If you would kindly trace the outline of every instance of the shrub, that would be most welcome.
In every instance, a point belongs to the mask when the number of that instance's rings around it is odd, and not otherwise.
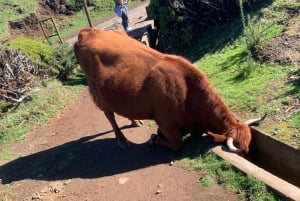
[[[1,118],[1,113],[3,113],[7,112],[9,108],[13,107],[13,104],[7,101],[1,100],[0,101],[0,116]]]
[[[32,60],[39,64],[39,69],[37,70],[41,73],[38,74],[45,75],[55,75],[55,71],[51,68],[51,61],[53,56],[54,50],[55,49],[51,46],[42,42],[31,39],[24,37],[20,37],[9,41],[8,42],[4,44],[4,46],[17,50],[25,54]]]
[[[9,41],[3,45],[6,46],[7,46],[13,49],[19,50],[24,53],[31,58],[36,60],[45,64],[49,64],[51,60],[54,50],[55,49],[51,46],[42,42],[41,42],[24,37],[20,37]]]
[[[12,107],[16,107],[25,100],[28,100],[28,96],[30,96],[30,92],[38,79],[38,77],[44,77],[44,72],[39,72],[40,65],[32,60],[26,55],[23,52],[9,48],[4,48],[0,45],[0,118],[5,113]]]
[[[75,68],[78,66],[77,63],[73,49],[68,43],[63,43],[63,44],[59,46],[54,49],[54,53],[52,63],[57,72],[57,78],[61,80],[61,81],[65,81],[69,79],[74,73]]]
[[[236,0],[221,1],[217,0],[213,0],[203,1],[204,0],[196,1],[188,0],[184,1],[180,0],[151,0],[147,10],[150,18],[154,19],[155,25],[159,30],[159,34],[165,36],[166,42],[170,45],[172,50],[183,49],[181,48],[187,47],[192,44],[193,40],[199,32],[202,32],[208,28],[216,25],[221,23],[225,23],[233,17],[239,15],[239,8]]]
[[[86,0],[87,6],[92,7],[93,7],[93,10],[96,11],[110,10],[113,8],[114,2],[113,0]],[[83,9],[83,1],[81,0],[69,0],[67,3],[67,5],[68,9],[72,11],[77,12]]]

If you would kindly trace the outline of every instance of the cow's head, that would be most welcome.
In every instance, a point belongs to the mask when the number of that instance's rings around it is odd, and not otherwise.
[[[237,122],[237,124],[231,128],[227,132],[220,135],[221,134],[217,134],[210,132],[208,132],[209,135],[213,137],[215,142],[226,142],[228,149],[232,152],[240,152],[245,151],[243,152],[248,153],[251,140],[251,131],[250,126],[255,125],[259,125],[259,123],[265,119],[266,115],[266,113],[263,117],[255,119],[251,119],[244,122]]]

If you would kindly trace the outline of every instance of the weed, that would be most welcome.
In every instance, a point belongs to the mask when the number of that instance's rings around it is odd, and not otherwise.
[[[73,74],[74,76],[74,69],[78,67],[74,52],[72,48],[69,44],[65,43],[55,48],[54,52],[53,61],[52,63],[54,67],[57,71],[57,78],[61,80],[61,81],[65,81],[69,79]]]
[[[246,17],[244,10],[243,4],[243,0],[239,0],[239,4],[241,16],[241,19],[243,27],[242,42],[245,44],[246,48],[244,52],[245,52],[247,56],[246,57],[245,63],[243,66],[239,66],[239,70],[240,74],[237,77],[237,79],[246,79],[255,69],[258,65],[253,60],[253,59],[258,60],[258,47],[261,42],[268,37],[267,36],[268,30],[271,30],[272,26],[276,23],[269,21],[265,22],[261,19],[253,20],[255,19],[250,19],[249,13]]]
[[[200,178],[200,181],[205,188],[208,188],[214,185],[215,182],[214,179],[211,175],[204,175],[204,176]]]
[[[251,55],[249,51],[247,51],[247,56],[246,56],[244,61],[242,65],[241,63],[237,65],[237,71],[240,72],[236,75],[235,79],[238,81],[241,81],[246,79],[250,76],[252,72],[254,72],[256,68],[260,66],[259,64],[254,61],[252,57],[249,56]]]
[[[248,22],[247,26],[244,27],[243,36],[243,40],[246,46],[246,48],[254,59],[258,58],[257,57],[257,47],[259,44],[265,37],[267,30],[271,29],[274,24],[273,22],[268,23],[264,23],[262,20],[258,20],[255,22],[252,21],[248,14]]]
[[[1,100],[0,101],[0,114],[3,113],[7,112],[9,108],[13,107],[13,104],[9,102]]]

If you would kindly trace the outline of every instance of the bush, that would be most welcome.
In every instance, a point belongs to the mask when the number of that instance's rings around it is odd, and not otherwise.
[[[54,49],[53,47],[45,43],[34,40],[24,37],[20,37],[9,41],[3,45],[14,49],[19,50],[24,53],[31,58],[45,64],[49,64],[53,55]]]
[[[74,73],[75,68],[78,66],[77,63],[73,49],[69,44],[65,43],[62,44],[54,49],[54,53],[52,63],[57,72],[57,78],[61,80],[61,81],[65,81],[69,79]]]
[[[92,7],[93,7],[93,10],[96,11],[111,10],[113,8],[114,2],[113,0],[86,0],[87,6]],[[83,9],[83,1],[81,0],[69,0],[67,3],[67,8],[72,11],[75,12],[77,12]]]
[[[0,101],[0,116],[1,118],[1,113],[3,113],[7,112],[9,108],[13,107],[13,104],[7,101],[1,100]]]
[[[37,41],[24,37],[19,37],[8,42],[4,44],[6,46],[24,53],[32,59],[36,61],[40,64],[39,71],[41,71],[48,75],[55,76],[59,79],[63,81],[67,80],[74,72],[74,70],[77,66],[75,56],[72,48],[66,43],[58,46],[59,47],[53,47],[47,44]]]
[[[53,56],[54,50],[55,49],[51,46],[42,42],[31,39],[24,37],[20,37],[9,41],[3,45],[10,48],[21,52],[25,54],[32,60],[39,64],[39,69],[37,70],[41,73],[38,74],[45,75],[55,75],[55,71],[51,68],[51,61]]]
[[[159,34],[166,36],[163,38],[167,39],[166,43],[170,46],[172,50],[183,49],[181,48],[187,47],[192,44],[193,40],[199,32],[202,32],[208,28],[214,26],[218,24],[227,22],[234,16],[239,15],[239,8],[236,0],[221,1],[217,0],[200,1],[186,0],[187,1],[179,0],[151,0],[149,5],[147,9],[149,17],[155,20],[155,25],[159,30]]]

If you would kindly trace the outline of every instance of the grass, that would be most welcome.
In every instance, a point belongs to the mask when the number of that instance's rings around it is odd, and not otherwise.
[[[273,86],[277,92],[273,95],[278,94],[278,90],[283,91],[287,87],[277,86],[274,84],[281,83],[288,73],[292,72],[292,68],[288,67],[278,67],[270,65],[260,65],[255,63],[256,67],[255,68],[247,78],[242,78],[243,68],[249,68],[249,61],[244,61],[244,50],[239,48],[230,49],[226,48],[226,50],[216,53],[212,55],[208,55],[196,62],[196,65],[200,67],[208,76],[212,84],[218,91],[220,95],[231,108],[237,111],[242,111],[247,110],[253,113],[249,115],[255,115],[261,112],[270,112],[271,108],[267,109],[262,109],[264,104],[269,104],[264,97],[269,92],[265,90],[272,81]],[[241,118],[249,118],[246,115]]]
[[[74,15],[67,18],[62,21],[56,22],[59,27],[59,30],[62,37],[64,37],[79,30],[81,28],[90,26],[88,24],[88,23],[85,12],[82,10],[80,11]],[[99,21],[99,20],[114,14],[113,13],[112,8],[113,10],[113,4],[108,4],[111,5],[105,9],[101,10],[92,10],[90,7],[89,11],[91,19],[93,25],[95,25],[95,22]],[[113,3],[113,1],[109,1],[111,2]]]
[[[241,30],[242,25],[242,21],[238,19],[231,23],[224,26],[217,27],[206,35],[200,35],[199,39],[195,40],[194,46],[183,53],[189,58],[201,69],[207,74],[211,83],[217,90],[221,97],[234,113],[235,113],[243,120],[259,116],[264,113],[269,113],[268,119],[259,128],[270,134],[276,133],[275,137],[280,140],[298,148],[300,147],[300,136],[296,133],[300,133],[300,111],[294,112],[287,116],[283,117],[284,111],[284,106],[299,100],[300,95],[299,86],[299,79],[288,81],[289,76],[299,73],[297,66],[280,66],[273,64],[262,64],[257,61],[251,49],[257,45],[261,45],[267,40],[280,34],[284,29],[289,19],[287,16],[292,17],[286,12],[294,12],[294,7],[299,8],[300,3],[292,1],[274,1],[271,5],[260,10],[254,13],[250,13],[250,19],[251,26]],[[193,170],[200,170],[203,174],[200,181],[205,188],[216,184],[221,184],[239,195],[242,200],[288,200],[275,193],[264,184],[256,179],[237,170],[227,162],[219,158],[205,147],[198,144],[194,145],[193,139],[185,138],[188,143],[184,155],[180,161],[183,166]]]
[[[294,88],[293,84],[286,82],[288,75],[295,71],[295,67],[285,66],[285,67],[273,65],[265,65],[254,63],[256,67],[246,79],[241,79],[241,70],[245,68],[249,68],[249,63],[243,59],[243,53],[236,49],[229,50],[211,55],[207,55],[195,64],[205,71],[214,87],[216,88],[220,95],[230,108],[243,120],[259,116],[265,113],[269,114],[267,123],[262,124],[261,129],[268,133],[274,133],[275,129],[280,131],[280,135],[276,135],[277,138],[299,148],[300,142],[299,136],[295,141],[294,133],[299,133],[300,129],[299,125],[299,112],[293,113],[289,116],[282,118],[284,106],[295,101],[295,97],[288,94]],[[295,94],[299,96],[299,92]]]
[[[23,53],[24,53],[32,59],[39,62],[48,63],[50,62],[53,56],[54,48],[51,46],[42,42],[31,39],[24,37],[20,37],[13,39],[4,44],[4,47],[6,47],[21,51]]]
[[[10,21],[14,21],[19,20],[28,16],[33,13],[35,13],[38,7],[38,0],[0,0],[0,5],[2,9],[0,16],[0,38],[5,38],[9,36],[8,26]],[[75,33],[81,28],[89,26],[86,15],[83,9],[78,12],[74,13],[74,14],[67,17],[62,20],[60,19],[54,19],[57,26],[62,37],[66,37],[71,33]],[[92,2],[97,5],[89,8],[88,7],[91,20],[94,25],[102,19],[109,16],[115,15],[113,11],[114,4],[113,0],[96,0]],[[128,6],[133,6],[139,2],[138,0],[129,1]],[[48,39],[52,42],[58,41],[58,37],[55,37]],[[42,40],[44,39],[42,33],[40,35]]]
[[[237,20],[225,26],[221,26],[210,32],[210,37],[204,36],[186,53],[208,76],[212,84],[229,107],[243,119],[251,118],[266,112],[270,114],[268,118],[277,123],[275,124],[270,121],[262,126],[262,130],[271,133],[276,131],[278,140],[294,141],[293,133],[299,133],[300,117],[300,111],[294,113],[283,121],[278,123],[277,119],[281,119],[283,103],[288,103],[294,100],[292,96],[300,97],[299,82],[287,82],[286,77],[297,70],[294,66],[279,66],[268,64],[259,64],[249,53],[245,40],[251,36],[240,30],[241,21]],[[83,86],[77,84],[83,78],[79,76],[79,81],[70,82],[68,86],[62,86],[58,81],[51,81],[39,86],[41,90],[35,94],[32,100],[20,105],[18,111],[10,111],[5,118],[0,120],[0,136],[2,140],[0,147],[4,150],[3,145],[8,141],[17,141],[23,139],[26,133],[35,126],[43,123],[61,108],[68,104],[78,93]],[[285,200],[269,189],[261,182],[236,170],[227,162],[219,158],[205,147],[198,144],[191,143],[187,147],[180,162],[188,165],[190,169],[203,171],[203,175],[200,181],[204,187],[209,187],[217,183],[222,185],[240,195],[241,199],[254,200]],[[269,7],[260,10],[260,15],[264,16],[264,20],[278,18],[280,22],[287,21],[285,11],[292,12],[294,1],[277,0]],[[253,27],[264,27],[258,32],[261,40],[266,40],[278,34],[284,27],[282,23],[267,26],[254,24],[263,22],[255,19],[255,14],[251,14]],[[69,159],[57,164],[57,169],[63,169],[73,157],[72,154]],[[82,22],[77,21],[65,25],[69,29],[74,28]],[[9,159],[13,154],[6,151],[0,158]],[[192,138],[188,137],[184,140],[188,141]],[[296,141],[300,138],[298,134]],[[270,21],[265,22],[269,25]]]
[[[88,27],[89,26],[85,12],[82,10],[80,11],[74,15],[67,18],[62,21],[58,22],[59,29],[62,36],[63,37],[75,32],[84,27]],[[106,17],[115,15],[113,11],[114,6],[114,2],[111,0],[102,0],[97,3],[99,6],[95,8],[90,6],[89,11],[90,17],[93,25],[95,26],[95,24]],[[128,6],[129,7],[133,6],[139,2],[138,0],[131,0],[133,1],[129,1]]]
[[[62,83],[56,80],[48,80],[42,82],[35,87],[32,97],[27,101],[19,105],[17,109],[7,112],[4,117],[0,118],[0,160],[8,160],[13,154],[9,152],[13,151],[6,146],[10,142],[14,142],[23,140],[27,133],[35,127],[43,124],[49,119],[57,112],[61,109],[68,105],[79,93],[82,89],[84,85],[76,85],[70,86],[66,85],[62,85]]]
[[[0,0],[1,9],[0,18],[0,38],[3,38],[9,35],[8,29],[9,21],[13,21],[21,19],[28,16],[32,13],[36,13],[35,12],[38,6],[38,0]]]
[[[285,25],[288,21],[288,13],[282,14],[290,10],[291,4],[296,4],[300,9],[300,4],[292,0],[288,5],[286,1],[276,1],[268,7],[264,8],[257,13],[250,13],[251,19],[247,21],[251,24],[242,31],[239,31],[242,23],[239,19],[225,26],[221,26],[210,32],[209,37],[203,35],[196,43],[195,47],[191,47],[190,51],[184,53],[195,62],[195,64],[207,74],[211,83],[217,90],[221,97],[234,113],[244,120],[260,116],[265,113],[269,114],[266,122],[262,124],[260,128],[266,132],[272,134],[278,139],[291,145],[297,148],[300,148],[300,136],[296,134],[300,132],[300,112],[296,110],[287,115],[285,113],[286,107],[298,101],[300,96],[299,85],[299,79],[288,81],[290,75],[297,74],[298,70],[297,66],[289,65],[285,66],[281,66],[274,64],[262,64],[257,61],[255,55],[251,49],[263,44],[267,40],[278,35],[285,29]],[[275,24],[274,16],[280,21]],[[201,58],[197,58],[200,54]]]
[[[218,157],[198,140],[193,139],[193,137],[186,137],[185,140],[186,145],[183,153],[180,160],[178,161],[180,165],[190,170],[194,170],[201,171],[202,175],[199,180],[204,187],[208,188],[214,185],[220,184],[224,186],[225,188],[238,194],[241,200],[247,200],[254,201],[266,200],[270,201],[287,200],[286,198],[282,197],[267,187],[263,182],[259,181],[251,176],[245,174],[236,169],[232,166],[226,161]]]

